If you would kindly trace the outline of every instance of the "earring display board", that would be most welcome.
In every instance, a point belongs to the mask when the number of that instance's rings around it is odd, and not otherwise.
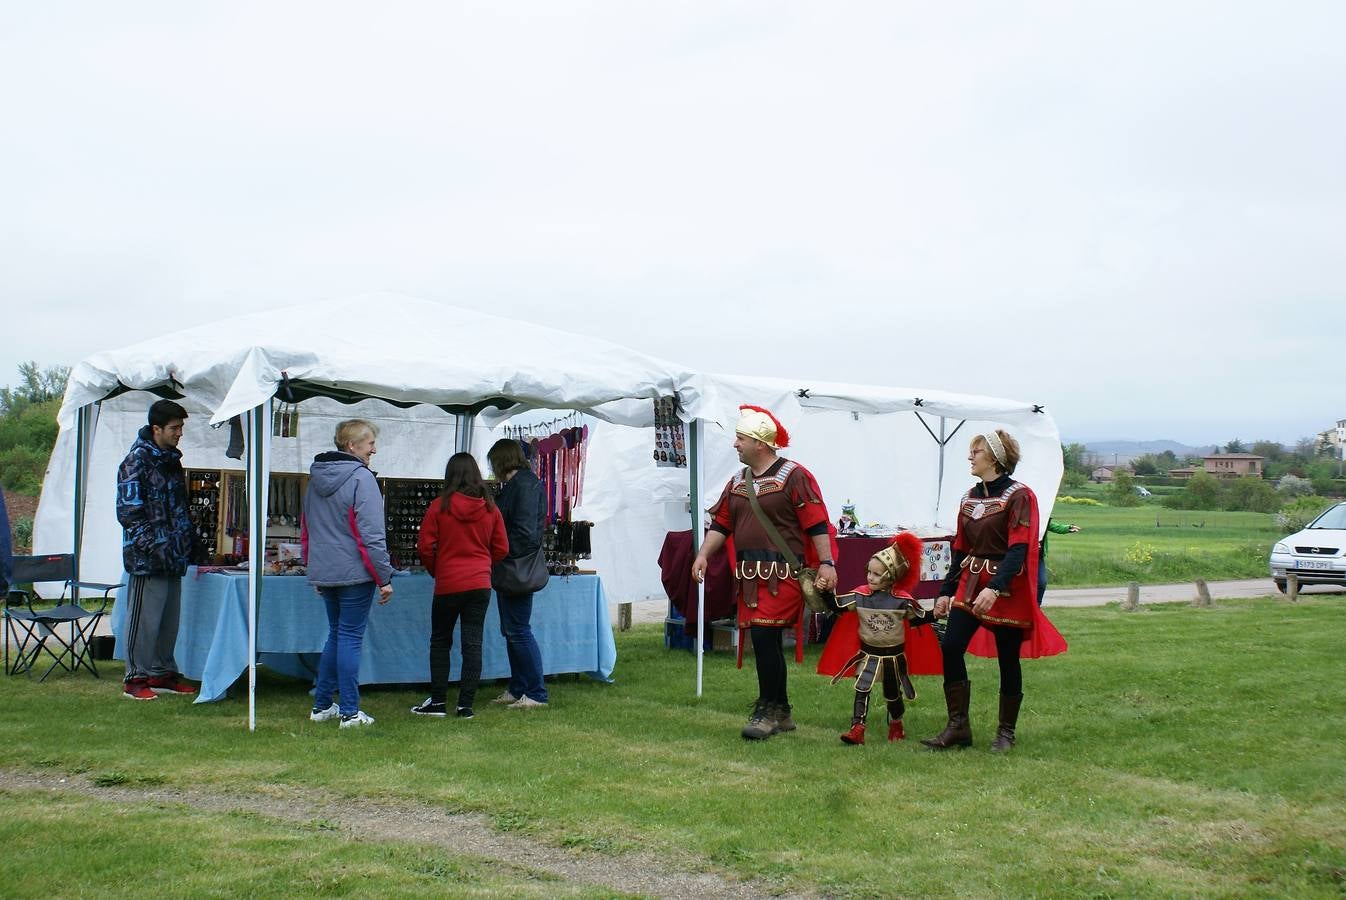
[[[421,523],[429,504],[442,492],[442,480],[381,479],[384,495],[386,535],[390,560],[399,570],[422,570],[416,547]]]
[[[222,473],[218,470],[187,470],[188,496],[188,512],[194,532],[192,555],[192,564],[203,565],[212,563],[219,554],[218,539],[220,530],[221,484]]]
[[[657,466],[664,467],[686,468],[688,464],[685,431],[685,426],[677,415],[678,401],[676,397],[662,397],[654,400],[656,442],[653,456]]]

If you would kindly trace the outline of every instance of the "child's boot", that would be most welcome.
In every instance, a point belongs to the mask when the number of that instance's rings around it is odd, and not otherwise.
[[[888,720],[889,724],[888,737],[889,742],[904,740],[905,736],[903,721],[903,716],[905,712],[905,706],[904,701],[900,698],[887,700]]]
[[[868,711],[870,695],[868,691],[861,691],[857,690],[854,696],[852,725],[849,731],[841,735],[842,742],[853,745],[864,744],[865,723]]]

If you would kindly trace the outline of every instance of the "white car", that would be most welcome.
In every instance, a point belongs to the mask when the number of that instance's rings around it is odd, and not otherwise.
[[[1271,575],[1278,589],[1284,593],[1287,589],[1286,575],[1295,574],[1301,584],[1333,584],[1346,586],[1346,501],[1335,505],[1321,514],[1303,530],[1282,539],[1273,546],[1270,558]]]

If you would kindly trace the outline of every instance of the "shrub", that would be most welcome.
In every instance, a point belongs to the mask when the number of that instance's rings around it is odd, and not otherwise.
[[[0,451],[0,485],[10,490],[27,495],[35,495],[40,493],[43,479],[48,460],[49,450],[43,451],[20,445]]]
[[[1131,507],[1139,505],[1139,498],[1136,493],[1134,480],[1130,473],[1123,470],[1117,470],[1114,474],[1114,479],[1108,490],[1108,498],[1111,505],[1121,507]]]
[[[1166,508],[1202,510],[1215,510],[1223,507],[1224,489],[1219,480],[1207,472],[1198,471],[1187,482],[1182,491],[1163,498],[1162,503]]]
[[[1271,485],[1259,477],[1251,476],[1235,479],[1224,492],[1223,501],[1223,509],[1235,511],[1276,512],[1281,506],[1282,498]]]
[[[1293,533],[1303,529],[1315,518],[1331,505],[1332,501],[1317,495],[1310,495],[1297,498],[1285,506],[1276,516],[1277,526],[1286,534]]]
[[[1291,474],[1286,474],[1278,481],[1277,490],[1288,497],[1296,497],[1309,495],[1313,493],[1313,486],[1310,480]]]
[[[1144,544],[1138,540],[1126,553],[1126,559],[1130,562],[1136,565],[1147,565],[1153,561],[1156,548],[1152,545]]]
[[[1062,495],[1057,497],[1057,502],[1068,504],[1094,506],[1104,506],[1101,502],[1091,498],[1079,498],[1068,495]]]
[[[19,517],[13,523],[13,552],[26,554],[31,552],[34,524],[34,520],[30,517]]]

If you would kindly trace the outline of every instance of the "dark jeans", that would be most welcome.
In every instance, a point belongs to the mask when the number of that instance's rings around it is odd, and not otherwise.
[[[518,595],[505,595],[497,594],[501,633],[505,640],[511,673],[508,689],[509,693],[516,697],[526,696],[538,702],[548,702],[548,692],[544,682],[541,654],[530,625],[534,594]]]
[[[1048,570],[1045,556],[1040,556],[1038,574],[1037,602],[1040,607],[1042,605],[1048,579]]]
[[[1024,633],[1022,629],[1007,626],[983,625],[979,619],[962,609],[954,608],[949,613],[948,626],[941,644],[945,684],[966,681],[968,677],[964,655],[978,627],[985,627],[992,631],[996,642],[1000,671],[1000,693],[1015,696],[1022,694],[1022,677],[1019,652]]]
[[[763,702],[788,704],[787,677],[787,667],[783,647],[784,627],[754,625],[749,628],[759,683],[759,697]]]
[[[339,692],[341,716],[352,716],[359,710],[359,686],[358,677],[363,639],[375,591],[373,581],[360,584],[317,588],[325,603],[329,626],[328,638],[320,660],[314,699],[314,709],[325,709],[331,705],[334,692]]]
[[[433,596],[431,612],[431,631],[429,651],[432,702],[445,703],[451,660],[454,625],[461,619],[461,650],[462,662],[457,706],[472,708],[481,675],[483,631],[485,617],[491,593],[489,588]]]

